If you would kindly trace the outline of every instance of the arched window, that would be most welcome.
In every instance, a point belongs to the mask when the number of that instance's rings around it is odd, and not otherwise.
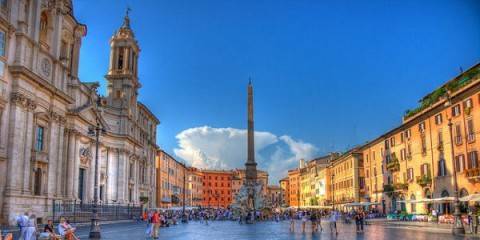
[[[428,199],[432,199],[432,194],[430,190],[431,189],[426,189],[425,192],[425,198]],[[431,212],[429,211],[433,208],[433,204],[432,203],[428,203],[426,206],[426,207],[427,212]]]
[[[416,205],[415,203],[411,203],[411,213],[416,213]],[[415,195],[413,193],[410,197],[411,202],[412,201],[415,201],[416,199]]]
[[[445,202],[441,204],[441,208],[440,210],[442,214],[447,214],[451,213],[450,204],[451,203]],[[444,197],[449,197],[449,194],[447,190],[443,190],[445,191],[442,191],[441,195],[442,199]]]
[[[46,12],[42,12],[40,18],[40,42],[41,42],[48,45],[48,38],[47,40],[48,34],[48,16]]]
[[[34,184],[34,195],[38,195],[37,196],[41,195],[42,187],[41,188],[42,182],[42,170],[41,168],[37,168],[35,171],[34,178],[35,179]]]
[[[438,165],[438,176],[446,176],[447,174],[446,170],[446,166],[445,159],[444,160],[443,158],[439,160]]]

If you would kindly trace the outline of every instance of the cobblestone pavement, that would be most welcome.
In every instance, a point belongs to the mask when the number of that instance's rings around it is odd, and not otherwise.
[[[364,233],[356,233],[354,224],[338,224],[339,235],[331,234],[328,228],[329,226],[327,222],[323,222],[324,232],[311,234],[310,226],[307,226],[307,233],[301,233],[300,222],[296,223],[296,230],[293,234],[289,230],[289,222],[287,221],[277,223],[273,222],[263,222],[252,225],[240,225],[235,222],[224,221],[226,222],[210,222],[208,226],[197,222],[192,222],[175,226],[160,229],[160,239],[177,240],[253,240],[269,240],[273,239],[284,240],[290,239],[294,240],[325,239],[397,239],[435,240],[438,239],[480,239],[480,238],[468,236],[462,237],[453,237],[448,231],[429,228],[402,226],[376,225],[366,225]],[[129,240],[146,239],[144,234],[146,226],[144,223],[121,223],[121,224],[102,225],[102,239]],[[88,239],[88,227],[83,227],[79,229],[78,234],[81,239]]]

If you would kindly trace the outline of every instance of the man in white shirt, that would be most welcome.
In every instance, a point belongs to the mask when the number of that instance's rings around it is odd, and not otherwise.
[[[338,213],[334,210],[332,210],[332,211],[329,218],[330,224],[330,229],[333,234],[333,228],[335,229],[335,233],[338,234],[337,229],[336,220],[337,222],[338,217]]]
[[[28,212],[25,212],[24,215],[21,215],[16,218],[16,220],[17,224],[20,229],[20,232],[21,234],[19,239],[22,240],[25,238],[27,228],[26,230],[26,228],[28,224],[29,219]]]

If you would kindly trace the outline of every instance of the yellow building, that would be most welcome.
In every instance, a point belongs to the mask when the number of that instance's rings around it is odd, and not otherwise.
[[[380,208],[386,212],[398,210],[407,212],[424,213],[435,207],[441,213],[447,213],[453,210],[449,203],[436,204],[428,203],[415,204],[412,200],[419,200],[454,196],[454,169],[457,176],[459,193],[460,197],[480,192],[480,172],[478,156],[479,143],[475,127],[480,125],[480,66],[476,65],[464,73],[450,81],[426,96],[421,101],[421,106],[414,110],[410,111],[404,116],[402,125],[390,131],[362,147],[363,154],[365,161],[366,191],[371,202],[381,202]]]
[[[183,206],[183,201],[184,187],[187,188],[188,180],[187,178],[188,172],[184,164],[179,162],[174,158],[170,155],[162,150],[157,152],[157,168],[156,195],[157,207],[168,208],[168,207]],[[186,189],[185,194],[188,194]]]
[[[363,158],[362,153],[357,147],[351,150],[334,159],[329,167],[327,168],[326,175],[327,179],[330,179],[329,184],[329,191],[327,191],[327,197],[330,203],[334,202],[335,206],[342,206],[347,203],[360,202],[365,200],[365,181],[363,167]]]

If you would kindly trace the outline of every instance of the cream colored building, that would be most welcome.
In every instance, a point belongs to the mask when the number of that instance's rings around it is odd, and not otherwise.
[[[184,186],[185,188],[185,200],[189,199],[188,197],[190,192],[191,191],[187,192],[189,184],[189,174],[187,169],[184,163],[178,161],[173,157],[164,151],[159,149],[158,153],[158,166],[160,170],[156,171],[160,173],[156,175],[157,181],[156,193],[157,197],[156,205],[163,208],[183,206]]]
[[[328,199],[337,206],[343,206],[344,204],[356,202],[361,202],[365,200],[365,183],[362,152],[355,148],[343,154],[334,160],[332,162],[327,171],[327,176],[330,180],[330,191],[328,191]]]
[[[67,0],[1,0],[0,6],[0,216],[12,222],[16,215],[29,211],[44,219],[51,213],[53,200],[92,201],[94,192],[95,146],[94,136],[89,135],[89,128],[98,125],[105,130],[100,139],[98,175],[100,200],[104,202],[129,203],[139,203],[140,196],[148,197],[150,206],[155,202],[155,179],[156,127],[160,122],[144,105],[137,100],[138,90],[141,86],[138,80],[137,64],[139,49],[127,15],[122,25],[110,39],[111,52],[109,69],[105,69],[108,91],[100,109],[96,109],[97,102],[96,87],[99,83],[83,83],[78,78],[80,46],[88,28],[76,20],[71,1]]]

